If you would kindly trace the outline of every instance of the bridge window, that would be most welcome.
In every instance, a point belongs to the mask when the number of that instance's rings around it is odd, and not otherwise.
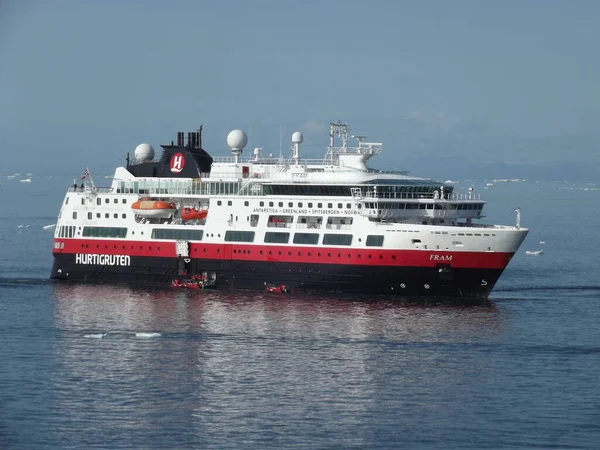
[[[85,226],[83,229],[82,236],[89,237],[102,237],[121,238],[125,238],[127,233],[127,228],[123,227],[91,227]]]
[[[290,233],[284,232],[267,232],[265,233],[264,242],[267,243],[278,243],[287,244],[289,241]]]
[[[316,233],[295,233],[293,241],[294,244],[300,244],[315,245],[318,243],[319,235]]]
[[[253,242],[255,234],[255,231],[226,231],[225,236],[225,242]]]
[[[353,235],[349,234],[325,234],[323,240],[323,245],[351,245],[352,241]]]
[[[167,229],[155,228],[152,230],[151,237],[153,239],[165,239],[174,240],[197,241],[201,241],[203,238],[203,230],[196,230],[174,229]]]
[[[366,246],[376,246],[380,247],[383,246],[384,239],[384,235],[368,235],[366,241]]]

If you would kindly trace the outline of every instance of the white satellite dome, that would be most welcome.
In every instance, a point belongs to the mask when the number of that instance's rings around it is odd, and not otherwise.
[[[230,132],[227,137],[227,144],[233,151],[237,151],[241,152],[246,145],[248,140],[247,136],[244,131],[237,129]]]
[[[298,144],[303,142],[303,136],[301,132],[294,132],[292,136],[292,143],[298,143]]]
[[[137,146],[134,153],[136,160],[141,162],[144,161],[150,161],[154,159],[155,152],[153,148],[150,144],[142,143]]]

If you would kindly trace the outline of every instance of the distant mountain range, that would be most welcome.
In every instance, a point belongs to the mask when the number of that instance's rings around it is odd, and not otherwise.
[[[476,162],[463,157],[443,157],[431,158],[422,156],[405,159],[401,165],[412,174],[440,180],[455,179],[489,180],[494,179],[520,179],[553,181],[557,180],[578,181],[600,181],[600,165],[596,163],[574,162],[556,162],[545,164],[492,162]]]

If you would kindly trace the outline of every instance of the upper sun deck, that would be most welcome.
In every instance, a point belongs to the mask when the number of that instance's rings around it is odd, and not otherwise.
[[[347,123],[330,123],[330,140],[325,157],[318,159],[305,159],[300,154],[300,144],[304,141],[300,132],[293,133],[290,158],[276,158],[271,154],[263,156],[261,147],[254,149],[252,158],[241,158],[248,139],[243,131],[235,130],[230,133],[227,140],[233,155],[228,157],[212,157],[201,148],[201,132],[188,133],[187,145],[183,133],[178,133],[177,144],[163,145],[164,152],[158,160],[153,160],[154,150],[144,143],[136,149],[136,161],[122,168],[116,169],[112,187],[114,191],[171,194],[205,194],[226,193],[230,195],[249,195],[290,194],[323,195],[322,191],[328,187],[331,194],[359,186],[366,193],[371,185],[375,194],[378,186],[386,187],[380,191],[432,193],[436,189],[448,195],[452,192],[452,187],[433,180],[409,175],[407,171],[385,171],[369,168],[366,161],[382,152],[382,143],[366,142],[364,136],[350,136],[358,142],[353,146],[349,145],[350,135]]]

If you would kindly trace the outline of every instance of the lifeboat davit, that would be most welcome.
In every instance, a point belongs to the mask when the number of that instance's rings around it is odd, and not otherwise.
[[[132,209],[135,214],[142,217],[159,218],[169,218],[177,208],[176,204],[163,201],[145,200],[140,200],[132,203]]]
[[[182,220],[186,221],[193,220],[202,220],[206,218],[208,213],[208,210],[198,210],[194,208],[193,208],[186,207],[181,210],[181,216]]]

